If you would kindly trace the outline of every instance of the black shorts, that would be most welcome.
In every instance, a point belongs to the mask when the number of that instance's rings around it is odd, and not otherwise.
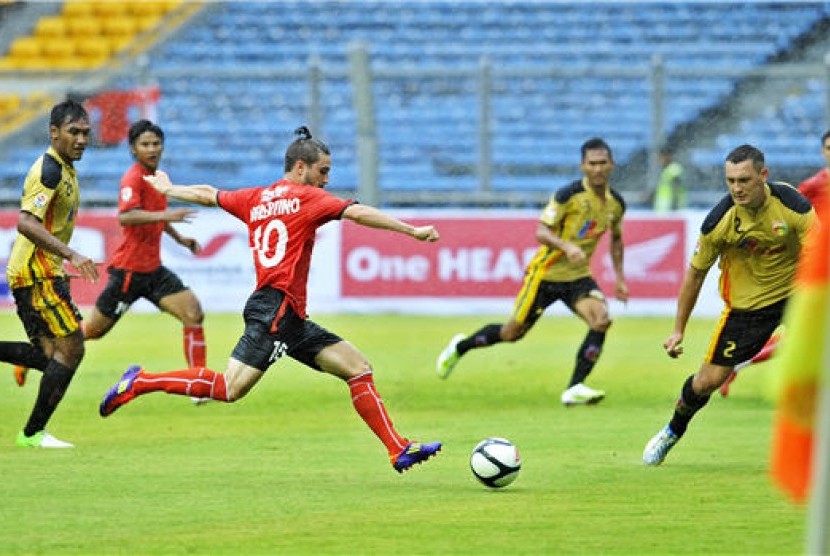
[[[576,313],[575,306],[578,301],[586,297],[592,297],[605,303],[606,299],[600,288],[592,277],[584,277],[574,281],[564,282],[541,281],[537,284],[524,284],[515,302],[513,316],[516,321],[528,325],[533,325],[541,316],[547,307],[559,300],[563,301],[572,312]]]
[[[759,352],[782,321],[784,310],[787,301],[786,299],[763,308],[755,310],[726,310],[722,315],[717,328],[710,342],[705,361],[715,365],[731,367],[750,359]]]
[[[267,287],[256,291],[250,296],[244,309],[245,331],[232,352],[232,357],[250,366],[264,371],[284,354],[316,370],[321,370],[315,361],[317,354],[326,347],[339,342],[343,339],[309,320],[300,318],[292,308],[283,292]]]
[[[188,289],[177,275],[162,265],[153,271],[148,273],[136,272],[112,267],[108,268],[109,278],[107,285],[96,300],[96,308],[104,315],[111,319],[118,320],[138,298],[145,298],[158,307],[161,299],[165,297]]]
[[[79,330],[82,319],[80,312],[72,300],[68,280],[61,278],[36,282],[33,286],[12,289],[17,309],[17,313],[28,337],[33,344],[39,345],[39,338],[44,337],[52,338],[69,336]]]

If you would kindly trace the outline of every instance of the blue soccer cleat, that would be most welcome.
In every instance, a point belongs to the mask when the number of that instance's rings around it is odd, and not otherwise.
[[[140,366],[135,365],[129,367],[116,384],[105,395],[99,407],[99,412],[102,417],[106,417],[110,415],[123,405],[135,397],[135,393],[132,390],[133,383],[138,375],[143,370]]]
[[[435,442],[426,444],[422,444],[418,442],[409,442],[405,448],[396,456],[392,462],[394,469],[400,473],[405,472],[413,466],[427,460],[441,450],[442,446],[442,442]]]

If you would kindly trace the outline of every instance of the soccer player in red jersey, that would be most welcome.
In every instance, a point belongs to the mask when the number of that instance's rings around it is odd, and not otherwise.
[[[818,214],[822,213],[821,209],[828,201],[828,190],[830,190],[830,129],[821,136],[821,152],[826,163],[825,167],[812,176],[799,183],[798,189],[811,203]],[[773,356],[784,333],[784,328],[780,327],[761,351],[753,358],[737,366],[720,389],[721,396],[727,397],[729,393],[731,384],[736,379],[739,372],[748,366],[768,360]]]
[[[345,381],[349,388],[354,409],[386,447],[394,470],[402,472],[436,454],[441,448],[441,442],[423,444],[406,439],[397,432],[375,388],[372,368],[364,356],[351,344],[308,319],[306,312],[306,291],[309,268],[317,228],[330,221],[345,218],[364,226],[392,231],[423,241],[435,242],[440,237],[433,225],[414,227],[375,208],[340,199],[325,191],[331,167],[331,152],[323,142],[313,139],[306,126],[296,129],[297,138],[285,151],[284,178],[269,186],[223,191],[209,185],[181,186],[172,184],[166,174],[160,171],[143,178],[168,197],[205,206],[218,206],[247,224],[257,280],[256,288],[244,307],[245,330],[233,351],[224,374],[203,367],[153,374],[137,366],[131,366],[102,399],[99,410],[104,418],[137,396],[156,391],[207,398],[231,403],[243,397],[261,379],[268,367],[284,354],[316,370],[329,373]]]
[[[202,324],[204,316],[199,301],[193,292],[183,284],[178,276],[162,264],[160,255],[162,234],[166,233],[178,243],[193,253],[198,253],[201,247],[195,239],[180,235],[170,223],[190,221],[195,211],[188,208],[168,208],[167,198],[144,180],[144,176],[154,174],[158,168],[164,149],[164,134],[162,128],[143,118],[129,128],[129,146],[135,162],[122,177],[119,196],[118,219],[123,228],[123,240],[110,260],[108,285],[101,293],[84,327],[85,339],[96,339],[106,335],[135,301],[143,297],[181,322],[183,326],[183,343],[185,358],[189,367],[204,367],[206,363],[206,348]]]

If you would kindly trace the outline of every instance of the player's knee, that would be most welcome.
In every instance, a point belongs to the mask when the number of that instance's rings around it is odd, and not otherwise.
[[[504,342],[516,342],[522,339],[526,335],[526,330],[522,329],[518,329],[516,330],[502,330],[501,337]]]
[[[182,321],[185,326],[200,326],[203,322],[204,318],[204,314],[200,306],[196,305],[196,306],[189,307],[182,313],[181,318]]]
[[[600,332],[604,333],[609,329],[613,321],[606,315],[597,319],[595,323],[591,327],[591,329]]]
[[[85,350],[83,341],[74,343],[61,350],[61,355],[60,359],[63,359],[62,363],[74,370],[79,366],[85,354]]]

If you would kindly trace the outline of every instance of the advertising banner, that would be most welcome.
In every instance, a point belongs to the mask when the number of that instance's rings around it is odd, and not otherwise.
[[[431,314],[498,313],[509,311],[522,281],[525,267],[538,248],[534,235],[538,216],[534,211],[476,211],[394,212],[412,224],[434,223],[442,236],[437,243],[422,243],[395,233],[362,227],[347,221],[330,223],[319,229],[309,277],[308,292],[310,314],[325,312],[406,312]],[[199,208],[193,222],[173,224],[182,235],[196,238],[204,249],[195,256],[165,235],[162,244],[162,261],[197,294],[206,311],[240,312],[256,281],[245,225],[221,210]],[[624,225],[625,256],[624,270],[631,297],[625,309],[630,314],[671,314],[703,213],[695,212],[668,217],[633,212],[627,215]],[[71,245],[100,264],[101,279],[96,285],[72,278],[72,294],[78,306],[91,306],[107,281],[106,264],[122,237],[114,209],[81,211]],[[614,306],[614,271],[605,236],[592,259],[592,273]],[[17,210],[0,210],[0,261],[4,269],[16,232]],[[721,306],[716,287],[717,271],[712,269],[702,292],[695,314],[717,315]],[[4,271],[0,277],[0,308],[14,307]],[[153,309],[146,301],[138,301],[132,310]],[[553,310],[566,311],[559,303]]]
[[[344,222],[342,228],[342,257],[341,277],[343,297],[381,298],[385,297],[480,298],[514,297],[521,286],[525,267],[539,247],[533,236],[538,220],[532,217],[489,219],[457,217],[430,220],[440,229],[441,239],[437,244],[426,244]],[[625,243],[624,271],[631,298],[668,299],[675,298],[685,270],[686,242],[686,220],[681,218],[654,219],[633,217],[625,220],[623,232]],[[606,233],[592,259],[592,273],[607,296],[613,297],[615,276]],[[426,221],[410,220],[419,226]]]

